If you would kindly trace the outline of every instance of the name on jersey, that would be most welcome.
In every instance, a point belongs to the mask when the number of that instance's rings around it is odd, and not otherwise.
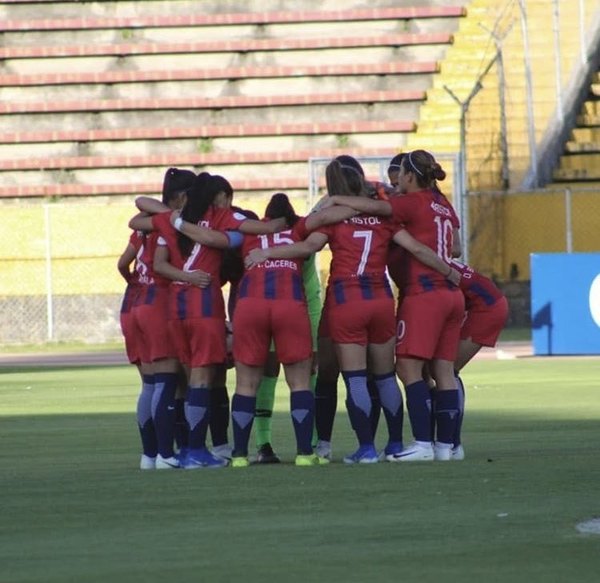
[[[368,225],[372,226],[382,224],[382,223],[379,217],[369,216],[364,217],[356,216],[358,217],[353,217],[349,219],[349,223],[360,225]]]
[[[282,259],[278,259],[276,260],[265,260],[260,266],[267,269],[280,268],[288,268],[297,271],[298,268],[296,263],[293,261]]]
[[[433,211],[439,214],[449,217],[453,216],[452,215],[449,209],[445,207],[445,206],[435,202],[432,202],[430,206]]]

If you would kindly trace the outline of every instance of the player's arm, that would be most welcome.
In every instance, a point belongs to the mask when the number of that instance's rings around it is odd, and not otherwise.
[[[169,252],[167,247],[163,245],[158,245],[155,251],[153,266],[156,273],[174,281],[186,282],[197,287],[204,288],[209,286],[212,279],[211,275],[200,270],[192,271],[184,271],[177,268],[169,263]]]
[[[154,229],[152,222],[152,217],[145,212],[141,212],[131,218],[128,224],[129,228],[133,230],[138,230],[146,232],[153,231]]]
[[[329,197],[330,202],[329,206],[333,205],[340,206],[347,206],[357,211],[362,214],[381,216],[392,216],[392,208],[389,202],[365,197],[355,196],[345,196],[335,195]]]
[[[239,227],[239,231],[245,234],[253,235],[270,234],[278,232],[288,228],[285,218],[280,218],[274,219],[267,221],[261,221],[253,219],[247,219],[242,222]]]
[[[453,258],[459,258],[462,254],[462,249],[461,242],[459,234],[459,229],[454,227],[453,232],[453,236],[451,254]]]
[[[305,221],[306,230],[312,231],[320,227],[327,225],[338,223],[359,214],[356,210],[347,206],[334,206],[309,214]]]
[[[408,251],[418,259],[423,264],[435,270],[455,285],[459,284],[462,275],[455,269],[440,258],[434,251],[411,236],[407,231],[403,229],[397,232],[393,237],[393,241]]]
[[[327,235],[317,232],[313,232],[303,241],[289,245],[281,245],[264,249],[252,249],[245,259],[245,265],[248,268],[261,263],[268,259],[286,259],[305,258],[318,251],[324,247],[328,240]]]
[[[136,206],[141,212],[149,214],[157,214],[168,211],[171,209],[162,202],[150,197],[142,196],[136,198],[135,203]]]
[[[129,243],[126,248],[121,255],[118,260],[117,267],[119,272],[128,284],[131,279],[132,275],[130,267],[135,258],[137,254],[135,247],[130,243]]]
[[[226,249],[237,245],[232,245],[232,240],[236,238],[232,235],[231,239],[227,234],[221,231],[212,229],[183,220],[180,216],[179,211],[172,211],[170,220],[175,229],[179,231],[194,241],[203,245],[219,249]]]

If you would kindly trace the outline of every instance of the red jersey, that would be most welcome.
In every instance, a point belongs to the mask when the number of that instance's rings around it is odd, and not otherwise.
[[[136,250],[136,258],[134,264],[134,272],[126,288],[123,298],[120,312],[123,314],[129,313],[136,303],[140,292],[139,281],[137,277],[140,249],[143,249],[145,238],[144,232],[139,231],[133,231],[130,236],[128,243]]]
[[[304,259],[300,258],[292,259],[269,259],[245,272],[238,289],[238,299],[250,297],[254,298],[278,300],[286,299],[290,300],[305,301],[302,273]],[[303,240],[309,235],[305,225],[305,219],[301,218],[292,229],[272,234],[255,236],[245,236],[242,248],[242,254],[244,258],[251,250],[257,248],[264,249],[284,245],[290,245]]]
[[[195,243],[189,256],[185,257],[181,254],[177,241],[177,232],[170,222],[170,212],[153,215],[152,223],[159,236],[157,244],[169,248],[169,262],[178,269],[185,271],[192,271],[201,270],[211,275],[213,279],[211,285],[206,288],[199,288],[184,282],[177,281],[171,282],[171,290],[169,304],[169,318],[174,319],[182,319],[203,317],[224,316],[223,300],[221,291],[219,274],[223,254],[222,250]],[[246,217],[229,209],[210,207],[199,224],[207,228],[224,231],[229,230],[237,230]]]
[[[488,308],[494,305],[505,296],[497,287],[492,280],[477,272],[467,265],[453,259],[452,266],[461,273],[461,280],[459,286],[465,297],[465,310],[468,311],[474,308]]]
[[[452,254],[453,230],[459,226],[458,218],[452,206],[443,194],[427,189],[398,196],[390,197],[389,202],[392,207],[394,221],[402,224],[411,235],[421,243],[429,247],[448,263],[452,260]],[[433,269],[423,264],[411,254],[405,254],[403,264],[398,270],[395,265],[396,277],[402,284],[403,295],[415,294],[441,287],[452,287],[443,276]]]
[[[317,229],[317,231],[327,235],[332,256],[328,286],[328,297],[332,293],[336,304],[357,300],[366,300],[392,296],[386,273],[387,258],[390,240],[399,227],[394,221],[381,217],[366,215],[358,215],[342,222]]]

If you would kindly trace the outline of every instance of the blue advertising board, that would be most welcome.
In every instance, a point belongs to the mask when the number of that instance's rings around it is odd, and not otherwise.
[[[562,253],[558,254],[531,254],[531,304],[533,351],[535,355],[571,355],[600,354],[600,253]]]

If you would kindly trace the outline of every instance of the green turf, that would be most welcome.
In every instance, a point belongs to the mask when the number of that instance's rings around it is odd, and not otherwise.
[[[113,341],[115,342],[95,343],[73,342],[48,342],[36,344],[12,344],[0,345],[0,354],[24,354],[41,353],[45,354],[64,353],[91,352],[111,352],[117,350],[124,351],[124,341]]]
[[[530,327],[508,327],[503,329],[500,335],[499,340],[500,342],[504,342],[523,341],[531,342],[532,338],[532,333]]]
[[[289,463],[294,454],[285,387],[279,384],[274,444],[287,463],[278,466],[235,469],[164,472],[137,471],[138,440],[133,413],[137,390],[136,372],[130,367],[89,368],[0,372],[0,428],[2,449],[0,539],[0,582],[151,582],[158,581],[263,582],[511,582],[588,582],[597,581],[600,567],[600,536],[577,534],[576,523],[600,515],[600,464],[597,451],[600,440],[600,361],[591,359],[523,359],[508,361],[477,361],[463,375],[468,388],[468,416],[465,429],[465,462],[349,467],[337,462],[327,467],[297,468]],[[354,445],[344,412],[339,411],[334,438],[335,456],[350,452]]]

